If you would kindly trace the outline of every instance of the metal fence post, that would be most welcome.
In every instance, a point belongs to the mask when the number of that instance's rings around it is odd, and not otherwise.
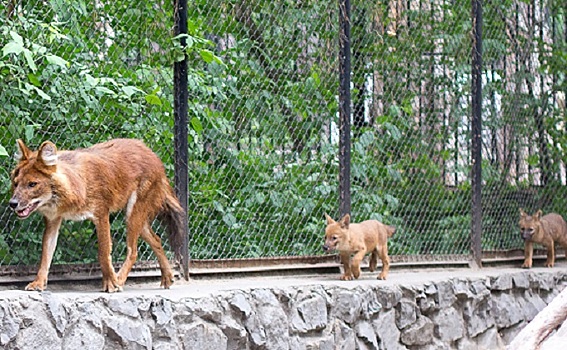
[[[188,242],[189,238],[188,231],[188,219],[187,215],[188,205],[188,132],[187,127],[188,103],[187,56],[183,60],[174,63],[174,133],[175,185],[176,193],[185,212],[184,219],[184,237],[181,248],[182,252],[182,268],[184,277],[187,281],[189,277],[189,257]],[[175,5],[175,27],[174,32],[175,36],[182,34],[187,34],[187,0],[176,0]],[[180,42],[182,47],[186,47],[186,38],[181,38]]]
[[[472,81],[472,95],[471,102],[472,106],[471,129],[471,157],[472,167],[471,176],[472,196],[471,237],[472,263],[473,267],[481,267],[481,261],[482,249],[481,245],[482,223],[482,154],[481,150],[482,144],[482,120],[481,116],[482,112],[482,4],[481,0],[472,0],[472,36],[473,40],[472,51],[472,65],[471,69]]]
[[[339,193],[340,199],[339,208],[341,217],[351,211],[350,182],[350,122],[351,114],[350,77],[351,71],[350,34],[350,0],[339,0],[339,73],[340,77],[339,96]]]

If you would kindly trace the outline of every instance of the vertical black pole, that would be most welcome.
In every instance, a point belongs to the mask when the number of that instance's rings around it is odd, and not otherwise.
[[[188,103],[187,60],[186,57],[181,61],[174,63],[174,137],[175,183],[176,193],[185,212],[183,225],[184,229],[181,250],[181,261],[184,278],[189,279],[189,257],[188,242],[189,238],[188,231],[188,219],[187,215],[188,203],[188,131],[187,127]],[[187,0],[175,0],[175,19],[174,35],[187,34]],[[186,38],[181,38],[180,42],[183,49],[186,45]]]
[[[350,37],[350,0],[339,0],[339,73],[340,77],[339,98],[339,194],[340,198],[339,207],[341,217],[351,211],[350,182],[350,128],[351,106],[350,86],[351,82],[350,77],[351,70]]]
[[[472,173],[471,171],[472,199],[471,248],[472,252],[472,266],[478,268],[482,267],[481,259],[482,255],[481,239],[482,229],[482,205],[481,201],[482,193],[482,169],[481,165],[482,157],[481,146],[482,148],[482,121],[481,117],[482,107],[482,4],[481,0],[472,0],[472,36],[473,40],[472,51],[472,91],[471,144],[471,153]]]

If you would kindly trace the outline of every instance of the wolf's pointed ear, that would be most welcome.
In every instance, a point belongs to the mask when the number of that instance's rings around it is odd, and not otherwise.
[[[44,141],[41,145],[38,151],[38,158],[47,166],[53,166],[57,164],[58,157],[57,154],[57,150],[56,145],[49,141]]]
[[[539,221],[542,215],[543,214],[541,209],[537,211],[535,215],[534,213],[534,219]]]
[[[32,151],[24,144],[23,140],[19,139],[17,139],[16,146],[16,153],[14,154],[14,158],[19,162],[29,159],[29,155],[30,155]]]
[[[329,225],[335,223],[335,222],[329,215],[325,213],[324,216],[325,214],[327,225]]]
[[[521,218],[525,218],[527,215],[525,211],[521,208],[519,209]]]
[[[350,222],[350,214],[345,214],[341,220],[340,221],[341,226],[346,229],[348,229]]]

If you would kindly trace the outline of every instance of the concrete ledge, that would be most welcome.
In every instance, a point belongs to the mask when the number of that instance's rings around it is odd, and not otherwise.
[[[50,290],[42,293],[14,290],[12,286],[3,286],[0,292],[0,347],[6,349],[301,349],[500,349],[567,285],[567,264],[563,261],[553,268],[534,268],[530,270],[505,267],[492,267],[474,271],[467,268],[393,270],[386,281],[375,280],[377,273],[364,272],[358,281],[340,281],[335,273],[291,276],[247,277],[227,279],[198,279],[187,282],[179,281],[169,290],[158,289],[158,280],[147,283],[127,282],[124,292],[116,294],[98,293],[99,282],[78,284],[49,283]]]

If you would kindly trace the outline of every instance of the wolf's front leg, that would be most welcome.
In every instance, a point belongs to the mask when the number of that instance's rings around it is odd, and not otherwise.
[[[102,276],[102,291],[111,293],[114,292],[122,291],[122,285],[119,285],[114,268],[112,265],[112,261],[111,254],[112,244],[110,231],[109,214],[107,212],[102,214],[98,214],[92,219],[96,227],[96,230],[99,247],[98,248],[98,257],[101,268]]]
[[[526,241],[525,244],[524,253],[525,251],[525,260],[522,266],[522,268],[531,268],[532,266],[533,245],[534,244],[530,241]]]
[[[27,285],[25,289],[29,291],[34,290],[42,291],[46,288],[49,270],[54,252],[57,244],[57,241],[62,218],[58,218],[51,220],[44,217],[45,229],[42,242],[42,251],[39,269],[35,280]]]
[[[361,273],[360,264],[364,257],[365,253],[364,249],[363,251],[358,252],[353,256],[351,270],[354,277],[354,278],[358,279]]]
[[[340,279],[343,280],[352,280],[353,278],[351,268],[350,257],[350,253],[341,252],[340,255],[342,265],[343,263],[343,267],[344,269],[343,274]]]
[[[555,252],[554,241],[552,240],[547,244],[543,244],[546,246],[547,250],[547,259],[545,265],[547,267],[552,267],[554,266],[555,256]]]

